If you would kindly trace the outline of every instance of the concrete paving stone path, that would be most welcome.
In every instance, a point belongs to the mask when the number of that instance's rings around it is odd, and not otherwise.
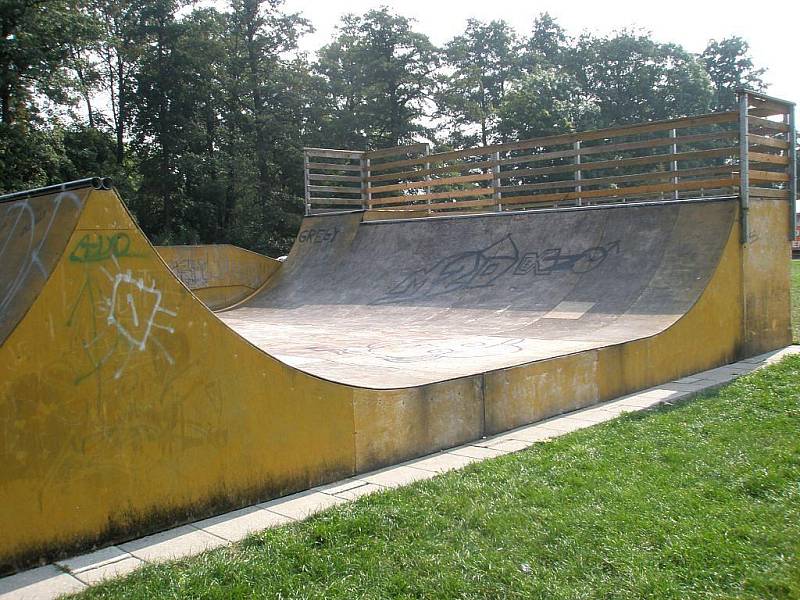
[[[0,579],[0,600],[47,600],[83,590],[90,586],[131,572],[145,564],[190,556],[239,541],[251,533],[303,519],[328,508],[376,492],[405,485],[483,460],[522,450],[536,443],[618,417],[622,413],[643,410],[662,404],[686,399],[721,386],[744,374],[777,362],[788,354],[800,354],[800,346],[795,345],[692,375],[642,391],[420,458],[271,501],[262,503],[135,540],[11,575]]]

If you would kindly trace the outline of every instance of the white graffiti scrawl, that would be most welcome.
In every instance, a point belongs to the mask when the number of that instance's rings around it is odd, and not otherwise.
[[[157,346],[169,363],[174,365],[174,359],[156,337],[151,335],[155,328],[174,334],[174,329],[167,325],[158,323],[157,320],[160,315],[175,317],[176,313],[167,309],[162,306],[162,294],[153,281],[148,287],[142,278],[133,277],[131,271],[118,273],[112,278],[113,284],[111,297],[106,301],[108,306],[107,324],[114,327],[129,344],[128,359],[134,351],[145,351],[149,343]],[[120,378],[127,363],[127,357],[123,364],[115,373],[114,378]]]

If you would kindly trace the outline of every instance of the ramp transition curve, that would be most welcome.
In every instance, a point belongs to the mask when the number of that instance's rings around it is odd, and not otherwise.
[[[86,188],[0,204],[0,249],[6,259],[0,280],[3,308],[0,314],[0,562],[8,570],[40,559],[125,539],[223,510],[274,497],[477,438],[786,344],[789,340],[787,215],[783,201],[750,202],[753,241],[741,246],[736,199],[368,223],[360,212],[306,219],[288,260],[259,293],[235,309],[215,315],[182,284],[139,230],[114,191]]]

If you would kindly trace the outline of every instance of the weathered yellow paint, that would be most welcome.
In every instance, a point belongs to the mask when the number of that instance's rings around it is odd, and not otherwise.
[[[362,472],[421,455],[420,449],[425,448],[429,452],[457,445],[481,437],[483,430],[483,402],[480,376],[474,376],[418,387],[382,391],[366,389],[356,389],[354,399],[356,470]]]
[[[280,261],[228,244],[218,245],[168,246],[156,247],[157,252],[181,281],[207,306],[214,311],[230,307],[244,300],[264,285],[281,266]]]
[[[774,348],[775,344],[788,345],[791,341],[789,274],[791,247],[788,241],[784,244],[775,243],[776,239],[787,239],[787,233],[790,229],[786,200],[751,198],[749,212],[750,238],[744,248],[743,262],[744,352],[749,355],[757,354]]]
[[[22,319],[0,346],[0,565],[13,565],[114,541],[259,500],[263,500],[453,445],[733,360],[755,348],[772,348],[783,344],[784,284],[770,287],[758,278],[762,272],[784,278],[783,252],[766,250],[757,257],[748,256],[756,243],[740,246],[738,223],[733,224],[714,276],[694,306],[671,326],[651,337],[502,370],[421,386],[390,390],[356,388],[321,380],[288,366],[260,351],[223,324],[175,277],[135,225],[114,191],[92,191],[86,198],[62,254]],[[754,231],[765,237],[784,235],[786,222],[767,204],[753,212]]]

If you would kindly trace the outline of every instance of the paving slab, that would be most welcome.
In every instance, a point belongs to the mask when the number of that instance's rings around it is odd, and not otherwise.
[[[399,465],[394,467],[390,467],[359,476],[362,479],[368,482],[390,488],[402,486],[421,480],[429,479],[435,476],[436,472],[418,469],[403,465]]]
[[[185,525],[180,527],[119,545],[121,549],[130,553],[135,557],[148,562],[154,562],[177,559],[192,555],[227,544],[227,540],[196,528],[190,525]]]
[[[560,432],[567,433],[589,427],[597,423],[590,420],[574,417],[568,414],[544,421],[542,425],[548,429],[555,430]]]
[[[563,431],[542,425],[534,424],[505,433],[502,437],[506,439],[527,442],[529,446],[530,443],[546,441],[563,434]]]
[[[507,436],[502,436],[500,437],[492,438],[482,441],[479,445],[481,446],[499,450],[505,453],[515,452],[523,450],[531,446],[534,442],[517,439]]]
[[[448,451],[449,453],[481,460],[488,458],[493,458],[508,453],[498,449],[478,446],[474,445],[467,445],[455,448]]]
[[[87,587],[84,583],[54,565],[46,565],[0,579],[0,600],[41,600],[53,598],[66,594],[79,592]]]
[[[599,407],[591,407],[593,408],[581,411],[575,415],[581,419],[587,421],[593,424],[599,424],[614,419],[616,416],[609,411],[603,410]]]
[[[117,546],[110,546],[86,554],[58,561],[54,564],[74,574],[87,570],[94,569],[131,557],[130,553],[123,550]]]
[[[405,463],[406,465],[414,468],[441,473],[456,469],[462,468],[476,460],[474,457],[452,454],[447,452],[443,452]]]
[[[133,556],[129,556],[120,560],[106,564],[96,568],[87,569],[73,575],[84,583],[91,586],[108,580],[117,578],[129,574],[147,563]]]
[[[318,486],[312,489],[331,495],[337,495],[362,486],[368,483],[366,480],[358,478],[349,478],[329,484]]]
[[[194,523],[194,527],[231,542],[236,542],[242,540],[250,534],[267,529],[285,524],[294,520],[289,517],[270,511],[255,507],[248,507]]]
[[[259,508],[263,508],[292,519],[301,520],[338,504],[341,504],[344,500],[328,494],[312,490],[307,492],[303,492],[279,499],[263,503],[258,505]]]
[[[350,488],[336,494],[336,497],[344,500],[351,501],[370,494],[387,490],[386,487],[371,483],[365,482],[361,486]]]

